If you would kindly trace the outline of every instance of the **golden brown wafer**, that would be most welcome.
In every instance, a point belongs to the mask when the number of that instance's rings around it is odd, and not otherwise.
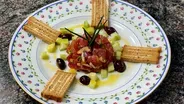
[[[144,51],[136,50],[130,50],[126,49],[126,51],[125,49],[123,53],[125,54],[136,55],[156,55],[154,56],[159,55],[159,52],[155,51],[148,51],[142,50]]]
[[[91,26],[97,26],[99,21],[100,21],[101,17],[104,16],[104,19],[102,21],[103,24],[106,20],[108,20],[109,16],[109,5],[108,0],[92,0],[92,17]],[[108,21],[107,21],[105,25],[106,26],[108,26]]]
[[[50,35],[48,36],[58,36],[55,34],[60,34],[53,31],[51,30],[53,29],[47,28],[44,26],[37,23],[38,22],[30,21],[32,22],[28,22],[27,25],[30,25],[37,28],[38,29],[43,31],[48,34]]]
[[[45,42],[47,43],[51,43],[55,42],[55,39],[49,36],[46,36],[50,34],[45,34],[43,31],[38,29],[38,28],[31,25],[26,25],[28,24],[24,25],[24,30],[30,33],[35,35],[37,37],[41,39]]]
[[[126,45],[122,48],[126,48],[128,50],[137,50],[146,51],[153,52],[153,51],[157,52],[161,52],[161,47],[155,48],[145,47],[131,46]]]
[[[45,29],[46,30],[50,31],[52,33],[56,34],[60,34],[60,31],[58,31],[52,28],[47,24],[46,24],[39,20],[34,17],[30,17],[28,20],[28,24],[31,23],[32,23]]]
[[[45,89],[41,92],[41,96],[47,99],[54,100],[60,102],[61,102],[64,95],[70,86],[74,79],[76,74],[72,73],[64,72],[60,70],[57,70],[57,72],[55,74],[49,81],[44,88]]]
[[[161,49],[161,47],[155,48],[145,47],[129,46],[125,45],[123,48],[122,55],[122,59],[125,61],[135,62],[146,63],[151,63],[156,64],[160,61],[159,60]]]
[[[124,61],[132,62],[139,63],[151,63],[155,64],[158,63],[158,58],[152,57],[139,56],[135,56],[129,55],[131,56],[127,55],[126,56],[122,56]]]
[[[57,38],[61,33],[58,31],[53,29],[48,25],[39,20],[38,21],[35,17],[31,17],[27,20],[29,21],[24,25],[23,29],[28,32],[34,35],[39,38],[45,42],[50,44],[51,43],[55,42]]]

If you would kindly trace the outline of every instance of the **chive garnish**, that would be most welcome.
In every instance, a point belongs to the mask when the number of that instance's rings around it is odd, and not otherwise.
[[[85,37],[82,36],[66,28],[65,29],[75,35],[77,35],[77,36],[82,38],[88,41],[88,46],[92,48],[93,48],[93,45],[96,38],[98,36],[101,29],[105,27],[104,26],[107,21],[107,19],[102,25],[102,21],[104,16],[102,16],[99,22],[95,28],[93,35],[91,37],[90,35],[83,27]]]
[[[82,39],[88,40],[82,36],[81,36],[78,34],[66,28],[65,29],[73,34],[78,36],[79,37],[84,38]]]
[[[85,29],[84,27],[83,29],[85,34],[90,38],[92,38],[90,34],[89,36],[89,34]]]

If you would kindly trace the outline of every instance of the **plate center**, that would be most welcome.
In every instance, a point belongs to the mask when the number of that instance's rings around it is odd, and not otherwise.
[[[138,73],[141,67],[141,64],[126,63],[127,68],[125,72],[121,73],[116,72],[112,73],[109,73],[109,75],[107,79],[103,79],[102,81],[98,83],[99,86],[95,89],[90,89],[89,87],[85,86],[84,86],[77,80],[75,80],[75,81],[71,87],[70,86],[69,92],[73,94],[86,95],[95,95],[102,94],[116,90],[125,86],[130,82],[133,80],[133,79]],[[61,53],[67,53],[65,52],[60,52],[59,49],[54,53],[49,53],[50,58],[49,59],[48,61],[44,61],[39,57],[41,53],[41,52],[46,51],[47,46],[48,45],[41,41],[40,42],[37,48],[37,62],[40,71],[47,80],[49,80],[54,74],[58,69],[56,65],[56,58],[60,58],[59,57]],[[120,43],[122,46],[126,44],[126,45],[141,46],[141,44],[139,40],[136,36],[136,35],[132,30],[127,27],[126,28],[126,24],[122,24],[116,21],[115,19],[111,18],[110,19],[110,26],[114,27],[121,36],[121,41]],[[62,21],[52,27],[58,30],[62,27],[71,27],[75,25],[77,25],[84,24],[82,23],[86,20],[88,20],[90,24],[90,16],[83,16],[79,17],[75,17],[67,19],[64,21]],[[78,72],[76,78],[77,79],[79,79],[79,77],[85,74],[81,72]],[[67,66],[66,71],[70,68],[68,67]],[[100,77],[100,74],[97,75]]]

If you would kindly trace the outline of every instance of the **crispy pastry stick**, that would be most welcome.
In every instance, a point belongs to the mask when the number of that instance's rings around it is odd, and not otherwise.
[[[91,26],[97,26],[99,21],[100,21],[101,17],[104,16],[103,21],[102,19],[102,24],[107,20],[109,19],[109,0],[92,0],[92,17]],[[105,25],[106,26],[108,26],[109,22],[108,24],[108,20]]]
[[[62,100],[62,99],[64,96],[66,92],[70,86],[74,79],[76,74],[66,72],[60,71],[62,70],[57,70],[57,72],[55,74],[49,81],[44,88],[45,89],[41,92],[41,96],[47,99],[56,100],[54,101],[61,102]]]
[[[50,44],[51,43],[55,42],[57,38],[61,33],[58,31],[53,29],[48,25],[39,20],[38,21],[35,17],[31,17],[27,20],[29,21],[24,25],[23,29],[28,32],[34,35],[39,38],[45,42]]]
[[[122,59],[125,61],[134,62],[147,63],[151,63],[156,64],[160,61],[159,60],[161,49],[161,47],[155,48],[145,47],[141,47],[131,46],[125,45],[123,48],[122,55]]]

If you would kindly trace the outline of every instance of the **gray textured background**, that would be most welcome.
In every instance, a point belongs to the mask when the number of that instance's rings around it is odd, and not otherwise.
[[[172,51],[172,60],[170,68],[168,74],[161,85],[148,97],[140,103],[147,104],[184,104],[184,47],[184,0],[125,0],[143,9],[156,19],[164,29],[169,39]],[[33,12],[39,8],[57,0],[0,0],[0,104],[34,104],[39,102],[34,100],[30,97],[18,86],[13,77],[9,69],[8,62],[8,48],[10,40],[14,32],[19,25],[29,14]]]

